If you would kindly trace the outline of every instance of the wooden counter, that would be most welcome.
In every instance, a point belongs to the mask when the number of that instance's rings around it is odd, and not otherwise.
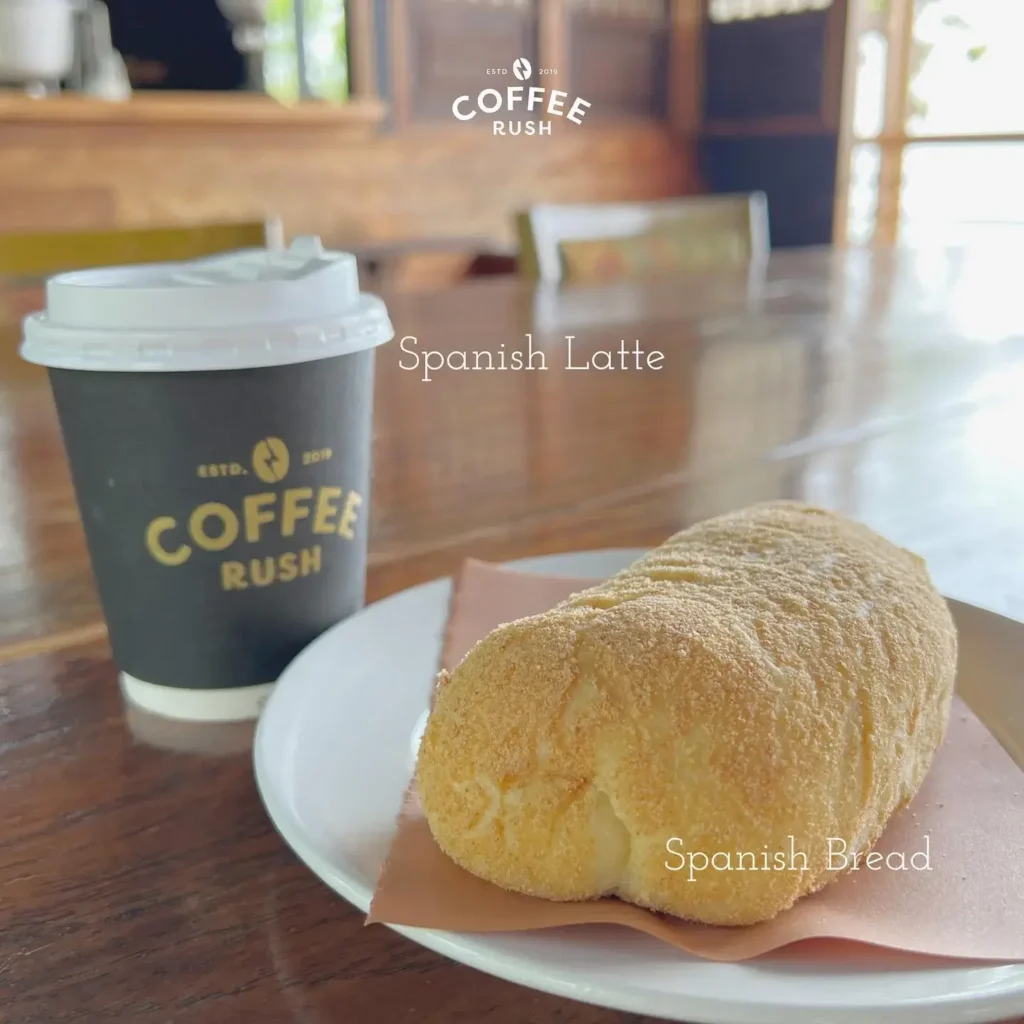
[[[547,136],[495,137],[486,125],[468,125],[443,117],[390,131],[384,123],[386,105],[370,98],[339,105],[309,101],[290,107],[254,94],[144,94],[121,104],[68,95],[37,100],[0,91],[0,232],[148,227],[280,217],[287,235],[317,233],[331,246],[347,247],[475,237],[485,239],[492,251],[505,251],[515,243],[511,213],[535,202],[641,200],[682,194],[693,189],[689,146],[657,121],[588,122]]]
[[[18,91],[0,91],[0,130],[11,125],[51,126],[55,125],[156,127],[160,126],[213,127],[267,126],[279,129],[314,127],[366,134],[377,131],[386,114],[386,106],[379,101],[363,99],[337,104],[310,100],[288,106],[262,94],[213,92],[137,93],[126,102],[111,102],[70,93],[35,100]]]
[[[423,241],[430,252],[403,258],[399,279],[442,284],[460,277],[476,256],[514,249],[513,213],[538,202],[642,201],[698,191],[693,154],[699,102],[699,31],[703,7],[699,0],[618,0],[614,3],[498,3],[350,0],[351,103],[339,105],[306,101],[289,108],[260,95],[236,93],[138,93],[125,105],[69,96],[33,100],[0,91],[0,232],[158,226],[278,217],[288,235],[318,233],[332,246],[364,249]],[[555,117],[552,135],[495,137],[488,117],[462,123],[452,115],[452,101],[499,83],[487,74],[498,69],[514,82],[512,67],[520,56],[528,59],[545,82],[594,105],[578,127]],[[455,240],[482,238],[486,248],[452,254]],[[667,53],[672,72],[660,73]]]

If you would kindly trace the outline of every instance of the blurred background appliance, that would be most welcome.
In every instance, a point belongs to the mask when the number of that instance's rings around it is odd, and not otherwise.
[[[101,0],[0,0],[0,83],[24,89],[29,95],[40,97],[59,92],[62,87],[111,100],[127,99],[132,91],[123,59],[113,46],[108,8]]]
[[[60,81],[71,72],[75,59],[75,13],[80,4],[75,0],[0,0],[0,83],[17,86],[38,97],[60,89]]]
[[[131,86],[125,62],[113,45],[109,9],[102,0],[77,0],[74,67],[67,83],[71,89],[100,98],[113,101],[129,99],[131,93]]]
[[[262,91],[264,87],[264,54],[267,43],[266,31],[268,0],[217,0],[217,6],[232,25],[232,40],[237,51],[245,57],[247,85],[251,91]]]

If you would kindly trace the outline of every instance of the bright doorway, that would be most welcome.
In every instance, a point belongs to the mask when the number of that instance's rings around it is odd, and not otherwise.
[[[849,0],[848,80],[836,223],[836,244],[958,245],[997,241],[1024,228],[1024,54],[1024,0]]]

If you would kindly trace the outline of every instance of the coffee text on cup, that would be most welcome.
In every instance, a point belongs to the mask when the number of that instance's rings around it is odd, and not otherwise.
[[[197,505],[183,520],[165,514],[152,519],[145,530],[145,547],[152,558],[171,569],[185,564],[197,551],[233,554],[219,563],[219,583],[222,590],[238,590],[290,582],[322,571],[323,550],[316,538],[338,536],[352,541],[363,498],[358,492],[337,486],[296,486],[277,491],[266,490],[246,495],[237,503],[210,501]],[[246,548],[274,536],[308,542],[300,548],[275,555],[247,555]]]

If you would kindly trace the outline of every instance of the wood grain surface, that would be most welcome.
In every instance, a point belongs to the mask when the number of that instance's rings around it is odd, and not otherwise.
[[[1024,316],[1009,255],[956,251],[925,253],[819,252],[780,254],[760,271],[551,292],[493,278],[445,292],[387,296],[398,336],[378,354],[369,599],[453,570],[466,555],[495,559],[571,549],[652,544],[698,518],[760,498],[801,497],[847,510],[929,558],[938,584],[953,595],[1024,619]],[[0,758],[6,824],[0,839],[0,1014],[5,1024],[111,1021],[194,1022],[483,1022],[503,1024],[640,1024],[641,1018],[535,994],[443,960],[380,927],[363,928],[361,916],[302,868],[271,828],[254,793],[249,756],[250,726],[188,727],[125,711],[118,692],[45,375],[17,360],[18,317],[40,300],[38,285],[9,283],[0,289]],[[438,371],[426,382],[399,345],[405,335],[438,352],[523,347],[527,332],[548,357],[546,372]],[[665,353],[660,371],[565,370],[566,334],[579,362],[621,342]]]
[[[576,132],[556,129],[551,136],[504,138],[449,120],[390,134],[374,134],[364,119],[324,125],[311,115],[284,126],[255,118],[224,125],[172,119],[60,122],[54,119],[31,122],[6,118],[0,103],[0,230],[56,230],[166,226],[280,217],[291,236],[316,232],[333,246],[474,235],[510,245],[515,239],[510,211],[538,202],[645,200],[693,192],[689,145],[671,138],[665,126],[650,122],[597,125]]]
[[[270,125],[286,133],[292,127],[313,125],[325,130],[335,129],[346,130],[350,137],[368,134],[379,126],[385,116],[385,106],[378,100],[359,98],[340,104],[312,100],[286,105],[260,93],[240,92],[144,92],[133,96],[130,102],[112,102],[69,92],[47,98],[47,103],[40,103],[20,92],[0,90],[0,123],[57,124],[80,127],[84,125],[140,125],[152,128],[158,125],[212,126],[222,128],[250,124]]]

